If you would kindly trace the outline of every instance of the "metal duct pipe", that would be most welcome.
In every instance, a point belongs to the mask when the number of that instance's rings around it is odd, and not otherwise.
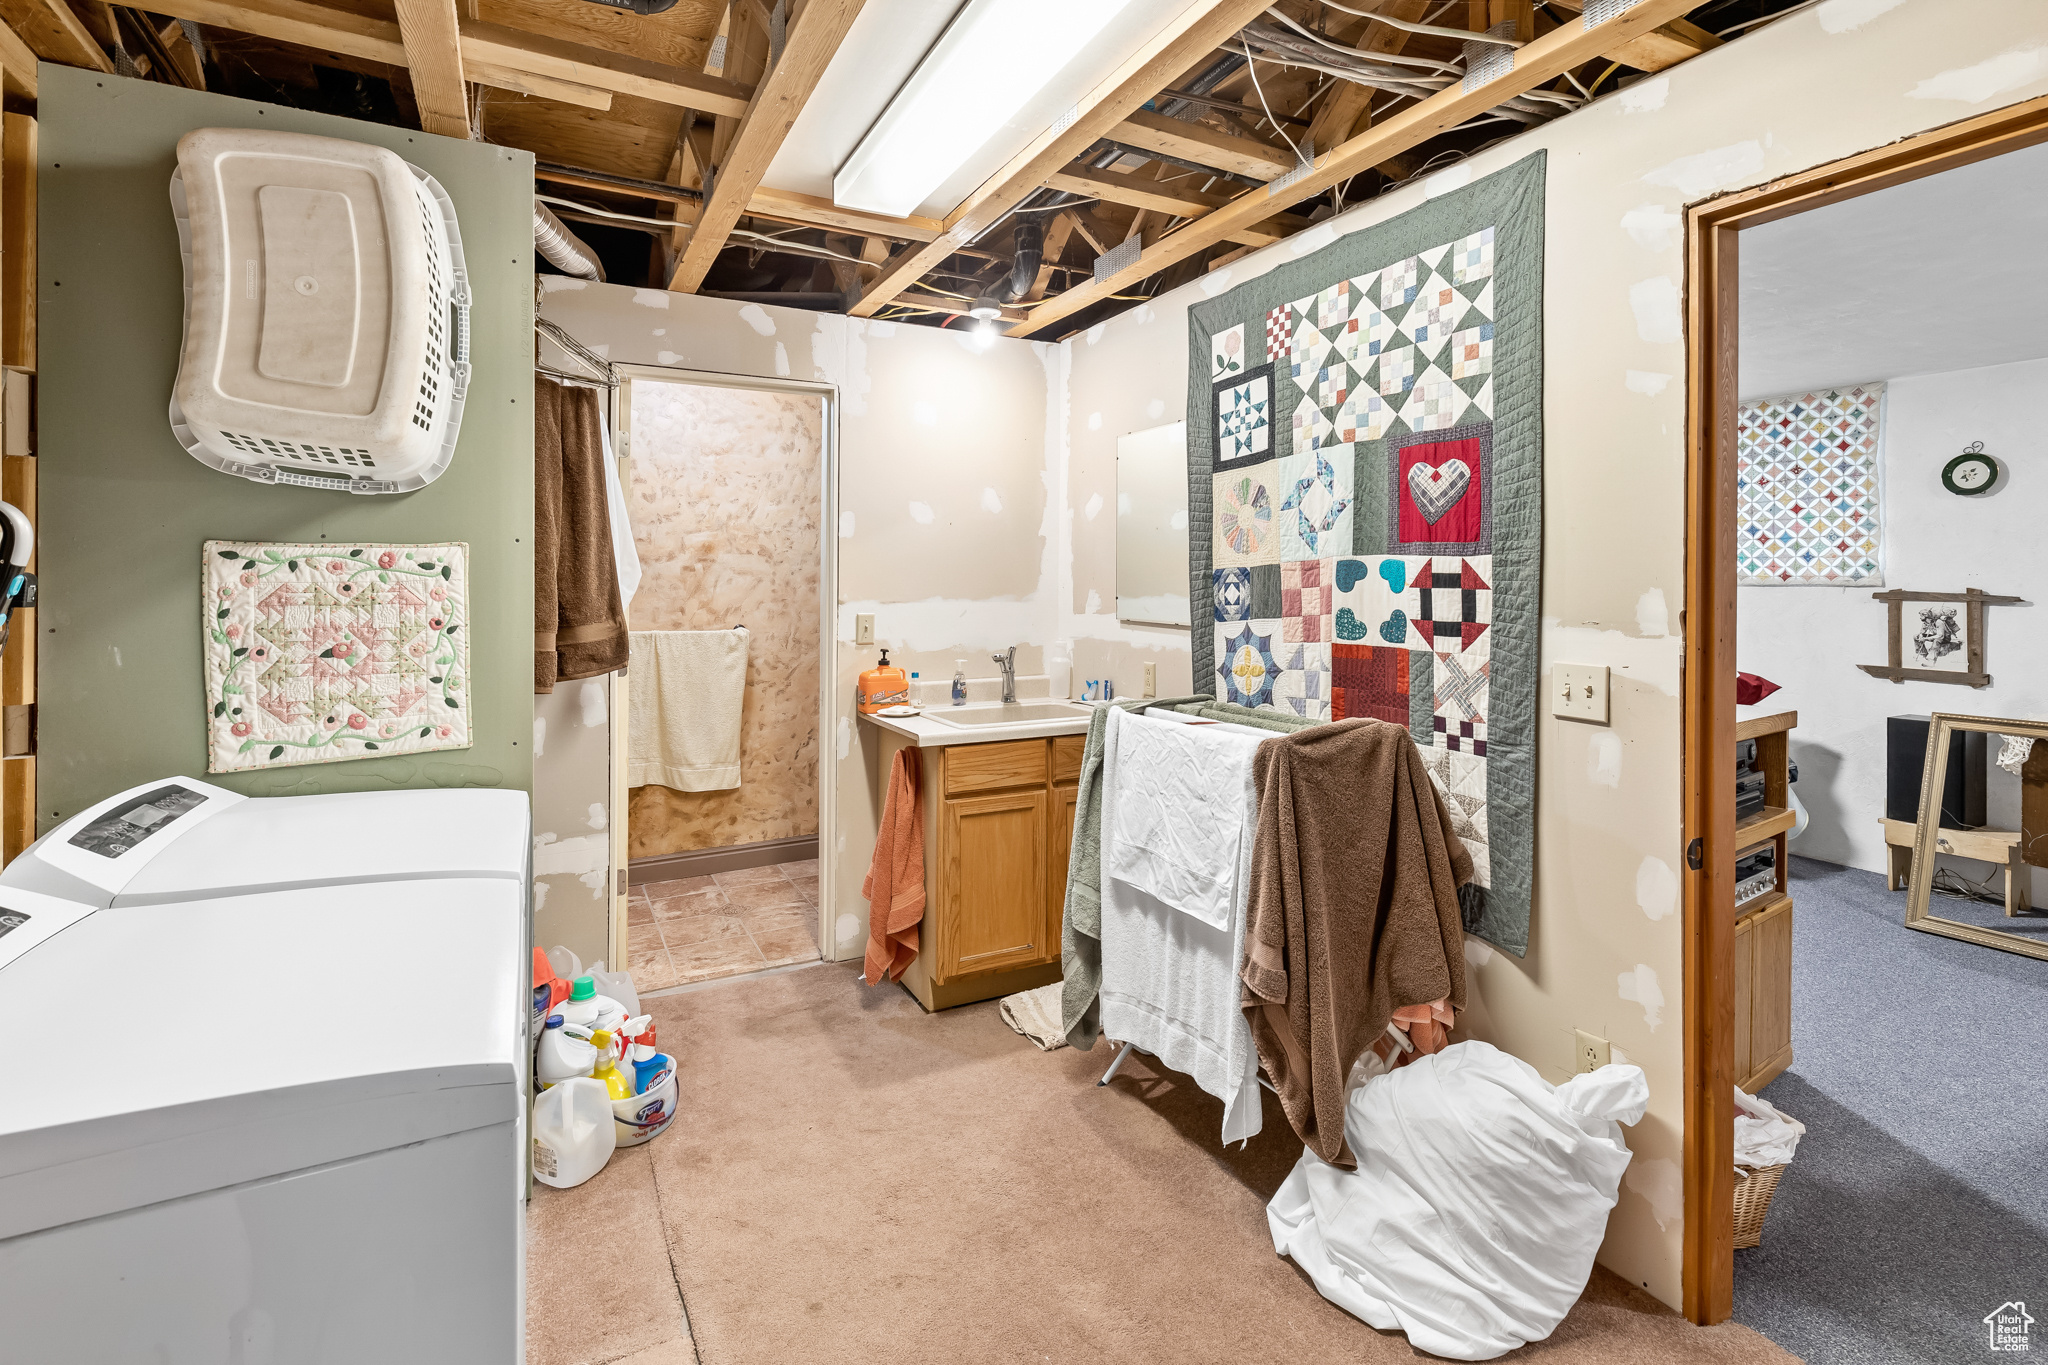
[[[1010,276],[994,291],[996,299],[1005,304],[1019,301],[1034,287],[1043,256],[1044,227],[1039,212],[1018,215],[1014,231],[1015,253]]]
[[[564,225],[562,221],[545,205],[536,200],[533,205],[533,228],[535,248],[545,259],[570,275],[589,280],[604,281],[604,272],[596,253]]]

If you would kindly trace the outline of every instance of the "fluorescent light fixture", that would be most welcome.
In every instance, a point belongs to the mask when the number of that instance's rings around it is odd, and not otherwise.
[[[1051,83],[1130,2],[1126,0],[968,0],[834,176],[833,199],[840,206],[907,217]]]

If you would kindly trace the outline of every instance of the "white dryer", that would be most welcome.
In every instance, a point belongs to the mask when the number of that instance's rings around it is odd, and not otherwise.
[[[527,812],[523,793],[440,792],[250,799],[174,778],[129,792],[67,821],[0,874],[0,1314],[9,1358],[79,1362],[517,1361],[523,1352],[528,949]],[[491,799],[465,834],[440,797]],[[92,889],[68,898],[20,885],[25,880]]]

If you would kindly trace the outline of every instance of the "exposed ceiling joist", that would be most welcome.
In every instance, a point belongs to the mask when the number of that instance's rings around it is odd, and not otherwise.
[[[0,80],[4,80],[5,93],[28,99],[35,99],[37,94],[37,56],[13,29],[4,22],[0,22]]]
[[[38,57],[53,62],[111,73],[114,65],[64,0],[0,0],[0,16]]]
[[[1376,93],[1373,88],[1353,81],[1335,80],[1324,96],[1309,129],[1308,140],[1316,148],[1329,148],[1345,141],[1369,125],[1371,104]],[[1407,44],[1411,31],[1361,19],[1357,22],[1365,31],[1363,44],[1355,44],[1361,52],[1397,56]],[[1419,23],[1432,7],[1429,0],[1382,0],[1375,8],[1382,17]],[[1348,27],[1333,30],[1332,36],[1353,44],[1360,30]]]
[[[904,219],[847,209],[817,197],[763,187],[756,190],[746,209],[746,215],[804,226],[848,232],[871,238],[886,238],[901,241],[930,241],[944,229],[938,219],[916,217]],[[535,179],[591,190],[632,195],[660,202],[694,206],[702,203],[702,192],[681,186],[552,163],[537,163]]]
[[[1131,114],[1108,134],[1114,141],[1266,183],[1292,170],[1296,159],[1290,149],[1239,136],[1196,122],[1189,122],[1141,110]]]
[[[809,0],[789,27],[782,51],[756,89],[722,162],[718,164],[707,200],[669,283],[671,290],[690,293],[698,289],[753,196],[776,153],[862,7],[865,0]]]
[[[1266,7],[1268,0],[1206,0],[1192,5],[1078,103],[1079,115],[1064,131],[1048,131],[971,194],[946,217],[946,234],[927,245],[897,253],[850,311],[857,316],[870,316],[963,244],[974,239],[1168,85],[1173,83]]]
[[[1087,282],[1037,306],[1026,323],[1007,332],[1013,336],[1031,336],[1092,303],[1121,291],[1230,237],[1234,232],[1271,216],[1278,209],[1324,193],[1357,174],[1488,111],[1502,101],[1543,84],[1586,61],[1613,50],[1687,11],[1697,0],[1639,0],[1630,9],[1591,27],[1576,18],[1513,52],[1512,65],[1495,78],[1471,86],[1455,85],[1411,106],[1315,158],[1315,170],[1277,191],[1251,190],[1228,205],[1191,222],[1141,252],[1136,263],[1104,279]]]
[[[396,0],[396,17],[423,131],[467,140],[471,135],[456,0]]]
[[[1683,18],[1673,19],[1600,55],[1644,71],[1661,71],[1722,44],[1722,39]],[[1583,11],[1585,0],[1550,0],[1550,9],[1577,16]]]
[[[1177,218],[1195,218],[1231,203],[1230,196],[1199,191],[1168,182],[1148,181],[1133,175],[1099,170],[1078,164],[1048,178],[1046,187],[1078,195],[1084,195]],[[1233,234],[1233,240],[1262,246],[1311,225],[1308,219],[1294,215],[1284,215]]]

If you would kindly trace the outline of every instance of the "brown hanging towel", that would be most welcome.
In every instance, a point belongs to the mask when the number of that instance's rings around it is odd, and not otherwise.
[[[600,393],[593,389],[562,385],[537,374],[535,381],[535,693],[551,693],[556,682],[597,676],[627,666],[629,639],[612,545],[600,433]]]

